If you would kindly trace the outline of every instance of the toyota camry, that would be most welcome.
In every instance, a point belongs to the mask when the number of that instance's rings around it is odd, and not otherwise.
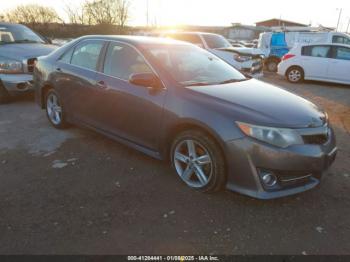
[[[337,150],[334,133],[325,112],[309,101],[275,86],[248,78],[214,55],[192,44],[174,40],[148,37],[124,36],[87,36],[74,40],[47,56],[39,58],[34,71],[36,99],[41,108],[45,109],[49,120],[54,127],[61,129],[71,123],[92,129],[109,137],[159,159],[169,160],[179,178],[189,187],[204,192],[213,192],[224,188],[260,199],[268,199],[295,194],[316,187],[334,160]]]

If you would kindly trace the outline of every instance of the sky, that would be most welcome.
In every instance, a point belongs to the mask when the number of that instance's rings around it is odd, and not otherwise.
[[[259,21],[274,18],[279,18],[316,26],[321,25],[336,28],[340,10],[342,7],[342,13],[339,27],[342,31],[346,31],[350,18],[350,0],[331,0],[327,1],[305,0],[251,0],[247,1],[221,0],[129,0],[131,3],[131,17],[129,21],[129,25],[145,25],[147,22],[147,3],[148,1],[149,19],[149,23],[153,25],[165,25],[169,26],[184,25],[199,25],[228,26],[232,23],[238,23],[252,25]],[[55,8],[61,17],[66,18],[64,10],[67,4],[75,6],[80,4],[83,0],[0,0],[0,13],[21,4],[29,4],[34,3]]]

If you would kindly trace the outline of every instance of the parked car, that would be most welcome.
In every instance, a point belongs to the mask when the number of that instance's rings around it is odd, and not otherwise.
[[[304,79],[309,80],[315,80],[339,83],[346,84],[350,84],[350,45],[338,44],[314,44],[312,45],[298,45],[282,58],[282,62],[278,65],[278,74],[287,78],[287,80],[293,83],[297,83],[303,81]]]
[[[35,81],[36,99],[42,109],[46,109],[48,119],[55,128],[64,128],[68,122],[85,126],[132,147],[158,159],[170,159],[177,174],[189,187],[200,191],[211,192],[224,188],[261,199],[276,198],[301,192],[312,188],[319,184],[322,175],[333,162],[337,151],[334,133],[328,121],[326,113],[307,100],[274,86],[253,79],[249,79],[229,65],[209,52],[193,45],[169,39],[128,36],[90,36],[77,39],[47,56],[39,58],[35,68]]]
[[[231,47],[246,47],[242,44],[237,42],[238,41],[228,39],[229,43],[233,46]]]
[[[32,90],[32,82],[33,78],[32,75],[35,62],[38,56],[46,55],[56,48],[55,46],[51,45],[49,40],[34,32],[24,25],[5,23],[0,23],[0,103],[8,101],[11,96]]]
[[[260,34],[259,42],[258,47],[262,52],[265,56],[265,65],[268,71],[275,72],[277,71],[277,67],[282,57],[286,54],[297,44],[329,43],[336,43],[350,45],[350,35],[338,32],[300,32],[292,31],[290,32],[268,32]]]
[[[217,56],[225,61],[241,72],[245,73],[257,78],[262,76],[263,62],[263,58],[261,54],[253,54],[249,52],[245,49],[243,51],[232,47],[231,43],[226,39],[223,36],[215,34],[198,32],[178,32],[174,33],[165,34],[166,37],[191,43],[203,48]]]

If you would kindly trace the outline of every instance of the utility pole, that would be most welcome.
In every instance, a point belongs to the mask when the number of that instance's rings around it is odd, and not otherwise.
[[[336,31],[338,31],[340,21],[342,12],[342,8],[339,9],[339,14],[337,26]]]
[[[146,5],[147,3],[146,12],[146,16],[147,24],[147,28],[149,25],[149,0],[147,0]]]

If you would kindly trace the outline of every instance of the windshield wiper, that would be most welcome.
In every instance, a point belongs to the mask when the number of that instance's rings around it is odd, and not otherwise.
[[[41,43],[38,41],[26,39],[21,39],[23,40],[16,40],[12,42],[8,42],[11,43]]]
[[[249,79],[243,78],[245,79],[231,79],[220,82],[219,84],[224,84],[233,83],[240,82],[248,80]]]

